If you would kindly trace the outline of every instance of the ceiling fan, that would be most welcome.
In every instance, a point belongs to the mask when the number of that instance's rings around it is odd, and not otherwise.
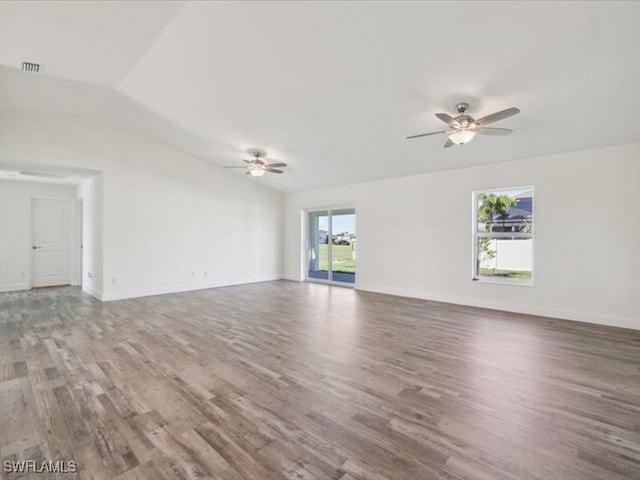
[[[250,160],[242,160],[248,165],[240,166],[226,166],[223,168],[245,168],[249,170],[245,174],[259,177],[263,176],[265,172],[280,174],[285,172],[279,168],[288,166],[286,163],[271,163],[269,164],[264,161],[264,154],[258,151],[254,151],[252,154],[254,158]]]
[[[436,113],[435,115],[450,127],[450,130],[445,130],[415,135],[406,138],[409,139],[439,134],[448,134],[448,139],[443,148],[448,148],[454,145],[460,145],[465,144],[472,140],[476,134],[502,136],[510,134],[513,130],[501,128],[485,127],[485,125],[507,118],[516,114],[521,113],[519,109],[514,107],[491,114],[476,120],[466,113],[469,108],[469,103],[460,103],[455,106],[459,116],[453,117],[445,113]]]

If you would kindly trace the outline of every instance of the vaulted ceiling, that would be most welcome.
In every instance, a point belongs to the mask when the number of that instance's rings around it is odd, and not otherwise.
[[[238,165],[252,147],[262,148],[272,159],[290,164],[285,175],[254,179],[282,192],[353,183],[512,160],[553,153],[640,141],[637,113],[640,109],[640,3],[630,2],[188,2],[1,2],[0,12],[0,110],[30,110],[101,118],[197,156],[213,166]],[[467,145],[443,150],[445,135],[406,140],[405,136],[443,128],[433,113],[452,112],[457,102],[469,101],[472,115],[480,116],[516,105],[523,113],[494,125],[516,130],[510,137],[478,137]],[[19,72],[22,60],[42,63],[42,72],[36,75]]]

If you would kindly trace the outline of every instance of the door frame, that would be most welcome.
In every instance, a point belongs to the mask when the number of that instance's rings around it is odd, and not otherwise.
[[[302,209],[303,222],[302,243],[302,277],[305,282],[318,283],[349,288],[355,288],[357,284],[357,273],[354,283],[334,281],[332,269],[332,257],[331,238],[333,234],[332,227],[332,211],[353,209],[357,216],[357,206],[352,205],[342,205],[327,207],[322,207],[306,208]],[[309,213],[316,212],[327,212],[328,218],[328,234],[329,238],[328,259],[328,264],[329,268],[327,280],[317,278],[309,277],[309,260],[308,256],[309,248]]]
[[[83,198],[76,198],[73,202],[73,227],[72,234],[73,238],[71,248],[71,255],[75,260],[73,263],[71,273],[71,286],[82,286],[83,278],[82,274],[83,262]]]
[[[82,276],[78,269],[81,268],[81,262],[78,261],[78,255],[82,255],[78,234],[82,232],[81,225],[82,219],[77,217],[77,199],[73,197],[45,196],[39,195],[32,195],[30,197],[29,220],[29,238],[26,246],[28,254],[27,270],[29,273],[26,284],[30,291],[33,287],[33,278],[34,272],[32,244],[33,246],[33,216],[34,200],[48,200],[65,201],[69,202],[70,208],[70,229],[68,266],[70,275],[70,283],[73,287],[81,285]]]

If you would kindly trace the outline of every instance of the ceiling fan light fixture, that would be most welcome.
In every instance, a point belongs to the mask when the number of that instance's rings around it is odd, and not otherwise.
[[[518,108],[513,107],[476,119],[466,113],[469,108],[468,103],[459,103],[456,107],[458,115],[455,117],[445,113],[437,113],[434,115],[451,129],[447,131],[437,131],[408,136],[407,139],[411,139],[446,133],[449,136],[443,148],[449,148],[455,145],[465,144],[469,142],[478,134],[497,136],[502,136],[510,134],[513,130],[501,128],[486,127],[486,125],[505,119],[521,112]]]
[[[476,136],[476,132],[469,130],[459,130],[449,135],[449,139],[454,143],[458,145],[467,143],[472,140]]]
[[[265,171],[263,168],[258,167],[254,167],[249,170],[250,174],[255,177],[260,177],[264,175]]]
[[[283,174],[285,172],[279,168],[287,167],[287,164],[282,162],[268,163],[264,160],[264,154],[259,151],[255,151],[251,154],[255,157],[251,160],[243,160],[244,165],[240,166],[232,165],[225,166],[222,168],[237,168],[246,169],[246,175],[250,175],[254,177],[262,177],[266,173]]]

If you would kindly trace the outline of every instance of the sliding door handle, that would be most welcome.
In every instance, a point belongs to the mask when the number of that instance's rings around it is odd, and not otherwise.
[[[40,246],[32,246],[33,251],[34,250],[43,248]]]

